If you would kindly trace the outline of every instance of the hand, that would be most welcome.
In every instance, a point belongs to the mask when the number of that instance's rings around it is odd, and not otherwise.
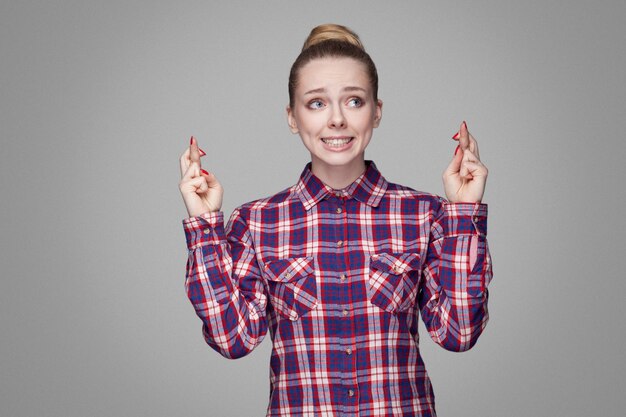
[[[215,175],[206,171],[201,168],[201,164],[200,157],[207,154],[199,148],[193,135],[191,138],[190,145],[180,157],[181,180],[179,184],[179,188],[190,217],[194,217],[207,212],[216,212],[221,209],[223,194],[223,189]]]
[[[453,202],[471,202],[469,203],[481,202],[483,196],[488,173],[488,169],[480,160],[479,152],[477,143],[473,136],[469,133],[466,123],[463,122],[458,133],[452,138],[459,141],[455,154],[451,162],[443,174],[443,178],[444,188],[448,201]]]

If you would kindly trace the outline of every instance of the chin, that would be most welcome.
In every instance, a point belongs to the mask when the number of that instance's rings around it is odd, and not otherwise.
[[[339,154],[335,155],[325,155],[321,157],[318,155],[316,158],[318,161],[328,166],[336,167],[349,166],[362,161],[363,159],[358,156],[348,155],[342,155]]]

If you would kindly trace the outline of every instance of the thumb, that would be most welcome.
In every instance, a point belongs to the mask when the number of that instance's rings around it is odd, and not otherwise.
[[[209,188],[213,187],[217,184],[219,184],[214,174],[203,169],[201,169],[201,174],[206,180],[206,182]]]
[[[448,176],[456,174],[460,172],[462,159],[463,159],[463,152],[460,148],[460,144],[456,149],[453,158],[444,173],[444,175]]]

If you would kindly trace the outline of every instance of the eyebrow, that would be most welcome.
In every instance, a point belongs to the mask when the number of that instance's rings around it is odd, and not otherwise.
[[[364,88],[356,86],[348,86],[343,89],[343,91],[356,91],[367,92]],[[316,89],[310,90],[304,93],[304,95],[322,93],[326,92],[326,88],[318,88]]]

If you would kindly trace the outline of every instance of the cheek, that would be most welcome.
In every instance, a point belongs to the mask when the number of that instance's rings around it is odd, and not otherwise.
[[[360,129],[367,131],[373,128],[375,123],[374,120],[375,114],[369,113],[371,112],[366,112],[366,113],[359,115],[358,119],[354,119],[354,123],[358,125]]]
[[[322,117],[315,115],[309,115],[306,117],[301,118],[299,122],[302,130],[310,134],[315,134],[322,130],[327,125]]]

